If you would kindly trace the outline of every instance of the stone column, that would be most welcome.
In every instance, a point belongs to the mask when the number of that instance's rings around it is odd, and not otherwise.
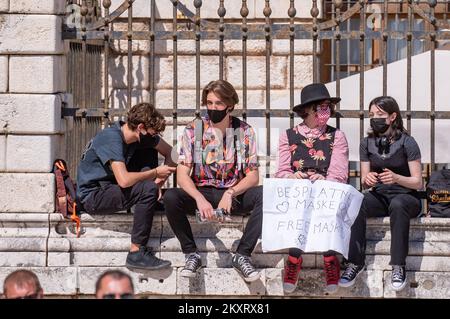
[[[0,0],[0,190],[0,213],[50,213],[54,211],[54,177],[50,172],[53,160],[58,153],[58,146],[61,135],[61,108],[62,94],[66,91],[64,47],[61,33],[65,4],[65,0],[26,0],[18,1]]]

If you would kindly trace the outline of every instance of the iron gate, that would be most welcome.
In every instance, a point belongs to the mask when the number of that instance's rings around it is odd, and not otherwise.
[[[435,52],[438,42],[450,40],[450,25],[446,15],[449,10],[448,1],[383,0],[379,1],[360,0],[356,1],[329,0],[321,2],[310,0],[309,22],[296,17],[298,12],[295,0],[290,0],[286,10],[286,18],[271,19],[272,7],[277,1],[255,0],[264,3],[261,19],[249,19],[248,0],[232,1],[240,5],[240,19],[226,19],[226,4],[231,1],[217,0],[217,18],[205,20],[201,18],[203,0],[193,0],[194,12],[189,11],[183,1],[168,0],[166,5],[172,7],[174,17],[164,23],[172,25],[171,30],[160,30],[155,27],[157,22],[155,0],[150,0],[149,30],[133,30],[133,0],[125,0],[111,13],[111,0],[76,0],[68,2],[68,19],[63,32],[64,39],[70,43],[68,82],[70,91],[74,96],[74,110],[66,109],[65,114],[73,114],[75,118],[75,129],[67,134],[67,139],[72,147],[67,159],[76,164],[83,146],[106,123],[125,114],[132,102],[132,72],[127,72],[126,107],[112,108],[109,102],[109,76],[108,64],[112,41],[124,41],[127,45],[127,70],[133,70],[133,41],[149,41],[149,102],[154,103],[156,94],[155,49],[156,41],[164,40],[172,43],[173,71],[173,104],[171,109],[161,109],[162,114],[168,118],[175,132],[180,124],[179,119],[200,114],[200,71],[202,66],[200,62],[202,40],[218,40],[219,78],[224,78],[224,40],[241,40],[241,46],[243,95],[242,108],[234,112],[245,120],[250,117],[265,117],[266,135],[266,154],[261,158],[266,160],[266,176],[270,175],[271,119],[275,117],[288,118],[292,128],[294,124],[294,77],[295,67],[294,58],[295,40],[312,40],[313,51],[313,81],[320,81],[328,69],[331,79],[336,81],[336,96],[341,94],[342,70],[351,66],[351,61],[342,61],[341,48],[352,41],[359,57],[353,72],[359,74],[359,110],[341,109],[338,103],[336,124],[339,128],[341,117],[359,119],[361,139],[364,135],[364,119],[368,114],[364,106],[365,70],[380,65],[383,71],[383,94],[387,93],[387,70],[389,46],[394,41],[402,41],[406,47],[407,73],[406,110],[402,112],[407,124],[407,130],[411,129],[411,119],[426,119],[430,121],[430,170],[435,169],[435,120],[440,119],[450,119],[450,111],[436,111],[435,106]],[[289,39],[289,99],[290,111],[271,108],[270,89],[265,90],[265,108],[252,109],[247,106],[248,62],[247,48],[249,39],[265,41],[265,81],[267,89],[271,87],[271,46],[274,39]],[[416,40],[426,44],[426,50],[430,50],[431,97],[428,111],[411,111],[411,63]],[[178,109],[178,43],[185,40],[195,40],[195,80],[196,103],[191,109]],[[405,23],[404,31],[389,27],[392,16],[398,17],[399,12],[403,15]],[[366,28],[367,18],[374,14],[370,9],[378,4],[378,25],[371,29]],[[377,47],[378,59],[377,63],[367,63],[368,42]],[[114,23],[121,20],[127,23],[127,30],[113,30]],[[418,20],[427,27],[416,30],[413,23]],[[349,21],[358,21],[358,28],[348,28]],[[350,175],[357,178],[357,165]],[[327,51],[331,58],[326,59]],[[187,28],[179,27],[187,24]],[[319,52],[319,48],[327,49]]]

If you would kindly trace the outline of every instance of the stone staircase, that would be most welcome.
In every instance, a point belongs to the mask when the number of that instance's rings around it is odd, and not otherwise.
[[[410,253],[407,262],[409,284],[404,291],[397,293],[390,288],[390,268],[389,264],[390,235],[388,218],[377,218],[368,220],[367,270],[352,289],[340,289],[332,296],[326,295],[321,255],[305,254],[299,287],[294,293],[285,295],[282,290],[281,277],[286,251],[263,254],[259,242],[252,257],[256,266],[262,269],[261,279],[248,285],[231,266],[231,254],[236,248],[246,223],[247,217],[234,216],[232,221],[224,224],[199,224],[191,217],[192,229],[205,266],[195,279],[182,278],[179,273],[185,261],[180,246],[163,214],[156,214],[153,225],[152,236],[148,243],[160,257],[172,261],[173,268],[168,270],[132,272],[123,267],[129,246],[133,215],[125,213],[98,216],[82,215],[82,237],[76,238],[73,225],[58,214],[25,214],[3,213],[0,217],[0,286],[7,274],[19,268],[25,267],[37,272],[47,296],[62,298],[81,298],[92,297],[96,279],[104,271],[111,268],[120,268],[131,274],[136,287],[136,292],[143,297],[156,298],[190,298],[206,296],[213,298],[235,297],[244,298],[385,298],[450,298],[450,219],[420,218],[412,220],[410,234]]]

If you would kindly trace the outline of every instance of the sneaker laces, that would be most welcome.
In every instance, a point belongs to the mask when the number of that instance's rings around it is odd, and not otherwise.
[[[402,267],[394,267],[392,273],[392,281],[395,282],[403,282],[404,280],[404,268]]]
[[[288,260],[285,267],[285,279],[284,281],[295,283],[297,279],[298,271],[298,264],[295,264]]]
[[[326,272],[327,282],[330,281],[334,282],[339,280],[339,274],[338,269],[336,264],[337,260],[335,259],[333,260],[324,262],[325,272]]]
[[[358,271],[360,266],[357,265],[352,263],[349,263],[346,268],[342,276],[342,278],[343,278],[350,281],[354,279]]]
[[[201,262],[201,260],[197,254],[191,254],[187,257],[186,262],[184,269],[191,271],[196,271],[196,270]]]
[[[246,256],[239,255],[237,258],[238,259],[237,261],[241,271],[244,275],[246,277],[247,277],[252,273],[256,271],[256,270],[253,266],[250,261],[250,258]]]

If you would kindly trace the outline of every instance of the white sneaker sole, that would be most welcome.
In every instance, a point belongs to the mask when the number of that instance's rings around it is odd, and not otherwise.
[[[283,283],[283,291],[286,293],[291,293],[295,291],[297,287],[297,282],[295,285],[290,283]]]
[[[199,271],[195,272],[187,272],[187,271],[185,272],[181,271],[180,274],[181,277],[188,278],[195,278],[197,276],[198,272]]]
[[[256,273],[258,274],[251,277],[244,277],[243,275],[237,268],[233,267],[244,280],[244,281],[248,283],[256,281],[259,279],[260,279],[261,273],[259,272]]]
[[[402,285],[398,287],[394,287],[392,283],[391,281],[391,287],[394,291],[398,292],[402,290],[406,287],[407,283],[407,278],[405,278],[405,280]]]

